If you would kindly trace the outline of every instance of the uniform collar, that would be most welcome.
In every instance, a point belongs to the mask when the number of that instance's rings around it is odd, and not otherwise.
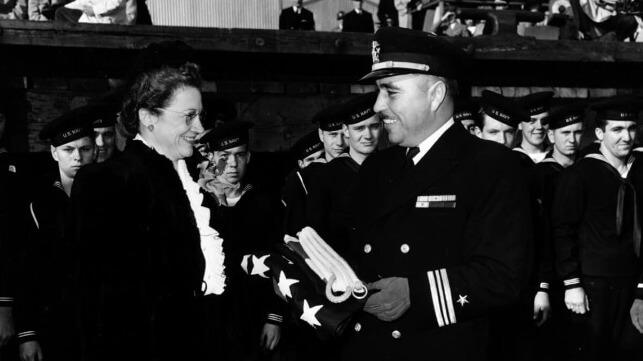
[[[436,131],[434,133],[424,140],[418,145],[419,151],[417,155],[413,157],[413,161],[416,166],[419,162],[441,137],[454,123],[453,117],[452,117]]]

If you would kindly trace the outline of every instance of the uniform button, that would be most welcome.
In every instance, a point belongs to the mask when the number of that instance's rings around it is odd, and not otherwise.
[[[408,244],[402,244],[400,248],[401,252],[405,254],[409,252],[410,250],[410,248]]]
[[[392,333],[392,337],[395,339],[399,339],[401,336],[401,332],[397,330],[394,330]]]
[[[370,244],[366,244],[364,247],[364,252],[368,254],[369,253],[371,252],[372,248]]]
[[[362,327],[360,323],[356,323],[354,327],[354,329],[357,333],[358,332],[360,331]]]

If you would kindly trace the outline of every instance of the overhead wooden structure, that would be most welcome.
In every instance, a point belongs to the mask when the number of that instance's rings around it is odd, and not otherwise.
[[[328,82],[353,83],[370,68],[372,35],[343,33],[239,29],[215,29],[155,26],[131,26],[48,23],[0,20],[0,67],[14,75],[67,77],[65,76],[118,77],[125,75],[137,51],[152,43],[168,40],[181,40],[193,47],[203,67],[206,79],[219,80],[260,80]],[[469,76],[472,85],[493,86],[562,86],[628,88],[640,88],[643,80],[643,43],[563,41],[548,41],[510,35],[497,35],[471,38],[450,38],[458,45],[469,50],[475,60]]]

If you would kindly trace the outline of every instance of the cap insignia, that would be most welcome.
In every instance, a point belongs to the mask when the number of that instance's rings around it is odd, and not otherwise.
[[[377,41],[373,41],[372,46],[372,56],[373,64],[379,63],[380,61],[379,57],[380,53],[380,45]]]

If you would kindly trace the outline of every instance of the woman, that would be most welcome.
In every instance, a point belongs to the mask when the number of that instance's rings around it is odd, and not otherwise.
[[[203,340],[202,309],[203,295],[219,296],[224,290],[222,241],[217,232],[209,226],[210,212],[200,204],[203,199],[198,186],[189,176],[183,159],[192,155],[195,137],[203,131],[199,68],[195,64],[187,63],[177,67],[162,66],[139,73],[125,97],[121,115],[123,125],[134,137],[121,155],[78,173],[72,196],[78,264],[77,268],[78,312],[82,337],[83,358],[89,360],[189,360],[204,359],[204,347],[212,348],[218,340]]]

